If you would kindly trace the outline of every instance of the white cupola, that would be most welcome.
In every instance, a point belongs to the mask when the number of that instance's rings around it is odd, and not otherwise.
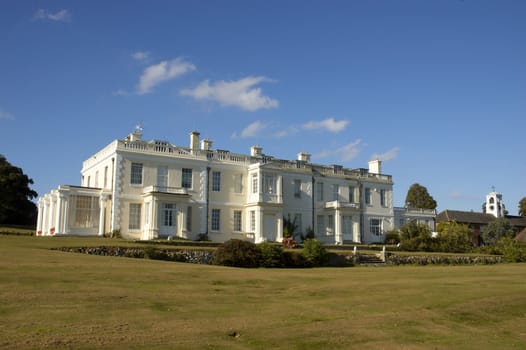
[[[486,213],[494,215],[496,218],[500,218],[505,216],[505,207],[502,200],[502,194],[493,191],[487,195],[486,198]]]

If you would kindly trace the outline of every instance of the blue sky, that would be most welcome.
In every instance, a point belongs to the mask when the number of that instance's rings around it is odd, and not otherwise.
[[[261,145],[265,154],[293,160],[300,151],[311,153],[313,162],[361,168],[374,156],[383,159],[383,172],[394,176],[394,206],[402,206],[410,184],[421,183],[438,202],[438,209],[479,210],[492,185],[501,193],[510,214],[516,214],[519,200],[525,196],[526,64],[526,2],[521,0],[359,1],[36,1],[0,0],[0,153],[36,181],[33,188],[41,195],[62,184],[80,184],[81,162],[115,139],[125,137],[141,121],[145,140],[160,139],[187,146],[191,129],[214,141],[213,147],[247,154],[251,145]]]

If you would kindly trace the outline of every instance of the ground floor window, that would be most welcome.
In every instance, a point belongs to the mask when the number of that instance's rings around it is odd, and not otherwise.
[[[212,209],[211,222],[211,230],[214,231],[219,231],[220,229],[220,209]]]
[[[379,236],[381,235],[381,220],[379,219],[370,219],[370,233],[374,235]]]
[[[251,212],[250,210],[250,230],[251,232],[255,232],[256,226],[256,213],[253,209]]]
[[[137,203],[130,203],[129,210],[129,227],[127,227],[131,230],[138,230],[142,227],[140,227],[141,219],[141,204]]]
[[[98,197],[82,195],[72,195],[71,197],[72,207],[75,208],[75,213],[74,218],[73,227],[80,228],[97,228],[99,224],[99,199]]]
[[[175,204],[164,204],[163,207],[163,226],[167,226],[171,227],[175,226],[176,217],[175,214],[176,207],[175,209]]]
[[[233,224],[234,222],[234,231],[240,232],[241,230],[242,232],[242,211],[240,211],[236,210],[235,212],[234,210]]]

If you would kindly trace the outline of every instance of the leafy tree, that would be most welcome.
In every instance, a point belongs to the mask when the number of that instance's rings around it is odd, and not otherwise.
[[[473,249],[473,245],[471,236],[471,232],[468,226],[463,224],[459,224],[455,222],[441,222],[437,227],[438,234],[437,238],[439,247],[441,251],[447,252],[460,253],[467,252]]]
[[[33,180],[23,173],[22,169],[10,164],[4,156],[0,154],[0,224],[34,225],[36,221],[36,206],[31,200],[39,195],[29,187],[33,184]]]
[[[416,183],[410,187],[406,196],[405,203],[408,208],[429,209],[436,209],[438,203],[434,199],[428,192],[427,188]]]
[[[413,251],[432,251],[436,250],[435,243],[432,237],[432,234],[430,229],[427,225],[415,222],[416,221],[411,221],[404,225],[400,229],[400,242],[403,249]]]
[[[519,215],[525,217],[526,217],[526,197],[523,197],[519,202]]]
[[[261,253],[256,244],[250,242],[237,239],[231,239],[218,246],[214,253],[214,257],[213,262],[218,265],[241,267],[258,267],[261,256]]]
[[[492,245],[497,243],[501,238],[507,237],[514,238],[515,233],[511,225],[506,218],[499,218],[489,223],[487,227],[483,230],[481,234],[484,244],[488,245]]]

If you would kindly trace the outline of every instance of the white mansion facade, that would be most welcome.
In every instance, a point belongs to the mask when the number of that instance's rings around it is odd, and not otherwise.
[[[298,235],[313,231],[316,238],[326,243],[341,244],[345,242],[367,243],[384,242],[384,234],[402,222],[405,214],[414,215],[399,208],[393,208],[393,177],[381,173],[381,160],[370,161],[368,169],[350,169],[335,165],[331,166],[312,164],[308,153],[298,153],[298,160],[281,160],[265,155],[260,147],[252,146],[250,155],[236,154],[224,150],[212,149],[212,141],[205,139],[200,141],[198,132],[190,133],[190,147],[175,146],[165,141],[143,141],[141,131],[137,130],[122,140],[116,140],[83,162],[81,186],[62,185],[38,199],[37,235],[75,235],[100,236],[113,231],[119,231],[123,238],[148,240],[158,238],[179,237],[193,240],[203,238],[218,242],[234,238],[257,242],[282,240],[284,220],[295,220]],[[435,211],[419,215],[434,222]]]

